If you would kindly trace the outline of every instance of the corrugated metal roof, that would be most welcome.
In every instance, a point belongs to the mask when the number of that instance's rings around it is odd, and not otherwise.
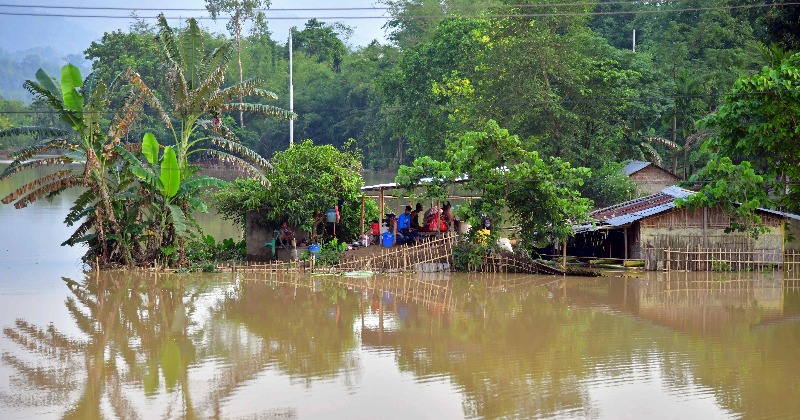
[[[645,168],[651,164],[651,162],[639,161],[632,161],[627,164],[622,169],[625,174],[629,176]]]
[[[605,223],[616,227],[625,225],[650,216],[658,214],[671,209],[675,207],[674,202],[664,204],[628,214],[623,215],[606,220]]]
[[[762,208],[758,208],[758,210],[771,214],[796,220],[800,221],[800,215],[784,212],[773,210],[766,209]]]
[[[675,200],[679,198],[687,198],[696,193],[677,186],[672,186],[664,189],[656,194],[622,203],[592,212],[590,216],[600,223],[616,227],[623,226],[634,222],[675,208]],[[758,210],[764,212],[791,219],[800,221],[800,215],[792,214],[769,209],[759,208]]]

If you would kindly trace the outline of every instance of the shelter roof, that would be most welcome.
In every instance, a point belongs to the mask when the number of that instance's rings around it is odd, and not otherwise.
[[[675,200],[679,198],[686,198],[696,193],[676,186],[670,186],[655,194],[621,203],[593,211],[589,216],[599,224],[613,227],[620,227],[651,216],[656,215],[675,208]],[[759,211],[781,217],[800,221],[800,215],[762,208],[758,208]],[[593,230],[586,225],[577,230]]]
[[[626,164],[622,169],[624,173],[628,176],[630,176],[646,168],[651,166],[656,168],[678,179],[678,177],[673,174],[669,171],[653,163],[644,161],[640,161],[634,160]]]
[[[590,214],[590,217],[600,223],[610,225],[615,227],[625,225],[633,222],[671,209],[675,207],[675,198],[687,198],[695,192],[675,186],[671,186],[664,189],[658,193],[648,196],[625,202],[601,209],[596,210]]]
[[[398,184],[393,182],[391,183],[387,183],[371,185],[361,187],[360,189],[362,192],[375,191],[394,189],[398,188]],[[421,178],[418,184],[420,186],[433,182],[435,180],[432,178]],[[459,177],[452,182],[455,184],[464,183],[470,180],[466,177]]]

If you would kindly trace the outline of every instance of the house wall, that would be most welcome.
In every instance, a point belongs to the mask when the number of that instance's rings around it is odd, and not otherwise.
[[[264,246],[265,242],[272,241],[274,230],[263,226],[260,221],[264,219],[262,212],[256,211],[248,211],[245,216],[245,231],[247,258],[248,261],[262,262],[274,259],[270,248]]]
[[[667,187],[674,185],[678,182],[679,177],[657,167],[651,165],[631,175],[630,178],[637,186],[638,191],[640,195],[650,195],[655,194]]]
[[[787,219],[786,228],[786,238],[785,249],[790,250],[796,251],[800,251],[800,221],[795,220]]]
[[[703,249],[717,249],[725,251],[738,251],[755,252],[760,261],[781,262],[784,237],[782,218],[767,214],[762,214],[762,220],[769,230],[754,240],[749,234],[736,232],[725,233],[725,229],[730,225],[730,216],[718,209],[699,209],[691,211],[684,209],[675,209],[640,221],[640,240],[643,248],[666,249],[680,250],[684,249],[695,250],[699,247]]]

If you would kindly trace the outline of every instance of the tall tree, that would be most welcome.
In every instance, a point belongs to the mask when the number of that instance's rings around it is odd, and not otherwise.
[[[726,97],[724,106],[702,122],[702,126],[716,133],[706,142],[705,147],[711,151],[731,159],[735,163],[750,161],[756,172],[766,174],[765,181],[772,185],[771,192],[778,200],[778,204],[792,211],[800,210],[800,117],[800,53],[795,53],[774,67],[766,67],[759,73],[739,79]],[[738,182],[736,178],[730,178],[730,182],[734,184]],[[709,182],[716,179],[704,179]]]
[[[241,43],[243,27],[246,21],[255,17],[261,12],[257,9],[269,8],[272,0],[206,0],[206,8],[211,15],[212,19],[216,20],[221,13],[225,13],[229,15],[229,22],[225,25],[234,36],[237,50],[237,59],[239,74],[239,83],[243,82],[243,73],[241,55]],[[239,115],[241,127],[244,127],[244,118],[243,109],[240,109]],[[239,102],[243,102],[242,95]]]
[[[318,62],[328,62],[335,72],[339,72],[343,57],[347,53],[347,48],[344,43],[352,34],[352,28],[338,22],[327,24],[316,19],[311,19],[305,24],[305,28],[294,35],[293,44],[293,49],[303,51],[312,56],[317,58]]]

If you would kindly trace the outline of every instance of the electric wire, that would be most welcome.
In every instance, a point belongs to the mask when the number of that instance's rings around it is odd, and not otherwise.
[[[749,9],[772,7],[798,6],[800,2],[787,2],[785,3],[772,3],[698,7],[653,9],[648,9],[625,11],[592,11],[570,12],[526,13],[493,13],[485,15],[421,15],[403,16],[404,19],[433,19],[437,20],[455,18],[478,19],[523,18],[568,17],[648,14],[694,12],[703,11]],[[22,12],[5,12],[0,12],[0,16],[54,17],[73,18],[122,19],[158,19],[160,16],[135,16],[123,15],[79,14]],[[393,16],[374,16],[343,15],[339,16],[269,16],[267,20],[307,20],[312,19],[335,20],[358,20],[377,19],[386,20],[397,19]],[[194,16],[195,20],[217,20],[209,16]],[[167,19],[180,19],[186,18],[190,16],[172,16]]]

